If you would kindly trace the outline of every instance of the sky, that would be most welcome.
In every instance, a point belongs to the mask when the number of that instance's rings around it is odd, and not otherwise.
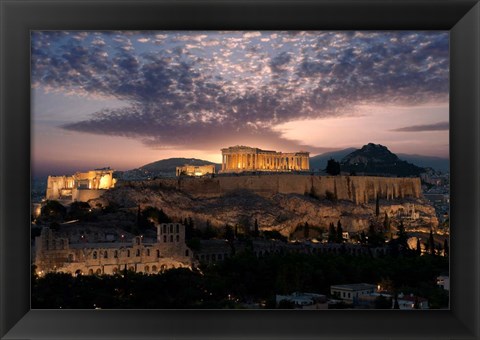
[[[59,175],[108,166],[118,170],[128,170],[159,160],[174,157],[197,158],[221,163],[221,148],[237,145],[244,145],[285,152],[309,151],[311,156],[350,147],[360,147],[370,142],[387,146],[392,152],[443,157],[449,157],[449,34],[441,31],[310,31],[104,31],[33,31],[31,36],[32,132],[32,170],[35,175]]]

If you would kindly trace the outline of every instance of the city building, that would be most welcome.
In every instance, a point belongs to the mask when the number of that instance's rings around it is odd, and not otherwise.
[[[176,167],[176,175],[177,177],[182,176],[187,176],[198,177],[215,174],[215,165],[209,165],[197,166],[185,164],[184,166]]]
[[[437,277],[437,285],[445,290],[449,291],[450,289],[450,280],[448,275],[441,275]]]
[[[343,300],[349,303],[355,303],[359,297],[363,295],[367,295],[371,294],[375,292],[376,286],[372,284],[362,283],[357,283],[355,284],[332,285],[330,288],[331,295]]]
[[[302,152],[285,153],[244,146],[233,146],[227,148],[221,149],[222,153],[222,173],[253,171],[279,171],[283,172],[290,171],[309,171],[309,152]]]
[[[142,236],[135,236],[128,242],[123,240],[123,233],[121,240],[116,240],[112,233],[105,233],[103,242],[86,242],[82,234],[76,239],[58,236],[52,229],[44,227],[40,235],[35,240],[35,257],[34,262],[38,274],[42,275],[49,272],[65,272],[73,275],[86,274],[115,274],[125,269],[137,272],[150,273],[158,273],[167,269],[183,267],[192,268],[193,255],[190,249],[185,245],[185,226],[178,223],[164,223],[157,226],[157,239],[153,242],[146,242]]]
[[[290,295],[276,295],[276,303],[277,307],[279,306],[281,301],[286,301],[290,302],[294,304],[295,308],[302,309],[328,309],[328,306],[326,296],[324,295],[313,293],[309,293],[295,292]]]
[[[400,293],[397,299],[399,307],[402,310],[424,309],[429,309],[428,300],[422,297],[414,296],[413,294],[407,295]]]
[[[71,176],[48,176],[47,182],[46,195],[46,200],[58,200],[66,204],[76,201],[86,201],[100,197],[105,191],[114,187],[117,180],[113,178],[113,170],[109,168],[102,168],[84,172],[78,172]]]

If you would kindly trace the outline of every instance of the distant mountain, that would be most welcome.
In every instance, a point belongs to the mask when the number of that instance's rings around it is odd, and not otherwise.
[[[215,165],[217,170],[221,169],[221,165],[212,162],[194,158],[171,158],[167,159],[161,160],[154,162],[142,166],[138,169],[154,172],[171,172],[175,173],[176,167],[185,165],[185,164],[197,166],[206,165]]]
[[[320,155],[314,156],[310,158],[310,169],[312,169],[316,171],[320,170],[324,170],[326,168],[328,160],[332,158],[337,161],[339,161],[347,155],[358,149],[351,147],[353,148],[349,148],[336,151],[328,152]]]
[[[449,171],[449,166],[450,162],[448,158],[444,158],[428,156],[417,155],[403,154],[397,154],[399,158],[408,162],[416,165],[422,167],[427,167],[432,168],[435,170],[440,171],[445,173]]]
[[[360,174],[361,173],[372,175],[380,175],[406,177],[409,176],[416,176],[425,171],[425,169],[399,159],[398,156],[389,151],[388,148],[382,145],[370,143],[347,155],[340,161],[341,169],[344,172],[348,172]]]
[[[142,166],[138,168],[125,171],[118,171],[114,173],[114,177],[124,180],[147,180],[159,177],[176,177],[176,167],[185,165],[185,164],[197,166],[206,165],[215,165],[217,173],[221,168],[221,164],[218,164],[211,162],[194,158],[169,158],[150,163]]]

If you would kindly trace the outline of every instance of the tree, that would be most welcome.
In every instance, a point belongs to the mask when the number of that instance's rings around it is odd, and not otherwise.
[[[405,230],[405,228],[403,222],[402,220],[397,228],[397,238],[399,245],[405,248],[406,250],[408,247],[408,236]]]
[[[338,220],[337,224],[336,237],[336,241],[339,243],[343,243],[343,229],[340,220]]]
[[[294,309],[295,307],[295,303],[293,301],[287,300],[283,299],[285,300],[281,300],[278,305],[278,309]]]
[[[137,208],[136,222],[135,220],[135,222],[138,228],[139,224],[140,226],[141,220],[141,209],[139,205]]]
[[[433,235],[433,231],[431,228],[430,232],[428,244],[428,248],[431,255],[435,255],[435,244]]]
[[[229,242],[233,242],[234,238],[234,233],[233,228],[229,225],[227,224],[225,227],[225,233],[224,235],[225,239],[229,241]]]
[[[216,229],[212,227],[209,220],[207,220],[205,228],[204,233],[203,232],[204,239],[210,239],[214,238],[218,236],[218,233]]]
[[[247,215],[243,215],[239,217],[238,223],[241,229],[239,230],[243,231],[244,236],[246,237],[250,237],[251,233],[251,221],[249,216]]]
[[[388,215],[386,211],[385,212],[384,219],[383,223],[384,231],[389,231],[390,229],[390,220]]]
[[[364,231],[362,230],[360,237],[360,240],[361,244],[365,245],[367,242],[366,235]]]
[[[444,256],[447,257],[449,256],[449,248],[448,241],[446,238],[444,241]]]
[[[258,237],[259,235],[259,228],[258,221],[259,220],[255,219],[254,224],[254,237]]]
[[[341,164],[332,158],[328,160],[326,169],[325,170],[328,174],[334,176],[339,175],[341,171],[340,165]]]
[[[49,200],[41,209],[41,213],[40,217],[49,221],[55,221],[62,220],[65,218],[66,214],[66,209],[62,204],[55,200]]]
[[[382,235],[378,233],[377,232],[374,224],[372,222],[369,226],[368,232],[367,233],[368,241],[368,245],[372,247],[376,247],[380,246],[384,244],[384,239]]]
[[[195,235],[195,233],[193,227],[193,221],[190,217],[190,219],[184,218],[185,232],[185,236],[186,240],[188,240],[192,239]]]
[[[394,297],[394,305],[393,309],[400,309],[398,301],[398,294],[399,293],[395,292]]]
[[[333,223],[334,222],[330,223],[329,228],[328,242],[331,243],[335,242],[336,240],[336,232],[335,227]]]
[[[392,300],[389,298],[384,297],[386,296],[380,295],[375,299],[374,303],[375,309],[392,309]]]
[[[421,239],[417,238],[416,249],[417,255],[420,256],[421,254],[421,245],[420,240]]]
[[[309,230],[310,228],[308,222],[305,222],[303,230],[304,235],[304,239],[309,239]]]
[[[89,204],[85,202],[76,201],[70,204],[70,210],[67,216],[71,219],[83,219],[91,212],[91,208]]]

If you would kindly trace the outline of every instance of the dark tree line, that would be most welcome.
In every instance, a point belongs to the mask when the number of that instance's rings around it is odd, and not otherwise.
[[[290,294],[295,291],[310,292],[329,295],[332,284],[366,282],[375,284],[386,280],[390,282],[390,289],[396,292],[411,293],[427,298],[432,308],[448,307],[448,294],[436,286],[435,278],[442,273],[448,272],[448,258],[436,256],[395,257],[389,256],[379,258],[343,255],[322,254],[318,255],[289,253],[272,254],[257,258],[252,252],[246,251],[234,255],[223,262],[217,262],[215,266],[207,266],[201,267],[202,274],[197,270],[179,269],[169,270],[162,274],[148,275],[124,271],[120,275],[88,276],[74,277],[68,274],[52,273],[40,278],[32,270],[32,308],[39,308],[121,308],[238,308],[237,301],[274,301],[275,294]],[[378,306],[384,306],[385,301],[378,301]]]

